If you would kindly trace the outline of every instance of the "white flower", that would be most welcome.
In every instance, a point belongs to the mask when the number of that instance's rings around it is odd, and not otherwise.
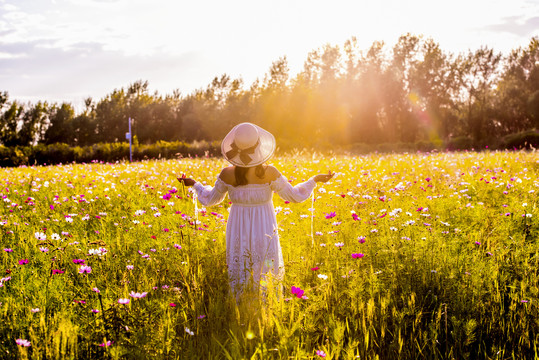
[[[188,327],[185,327],[185,332],[191,336],[195,335],[194,334],[193,330],[192,332]]]
[[[526,216],[527,218],[531,218],[532,216],[532,214],[531,213],[527,213]]]
[[[154,215],[154,217],[160,217],[161,215],[161,213],[160,212],[156,212]]]
[[[47,238],[45,234],[40,232],[36,232],[34,235],[36,239],[42,241],[46,240],[46,238]]]
[[[53,233],[51,236],[51,239],[54,240],[60,240],[61,238],[57,233]]]
[[[325,280],[327,280],[328,276],[324,274],[318,274],[318,276],[317,274],[318,278]]]
[[[85,216],[81,218],[82,220],[86,221],[90,219],[90,217],[87,213]]]
[[[146,212],[143,210],[138,210],[136,211],[135,212],[135,216],[140,216],[144,214]]]

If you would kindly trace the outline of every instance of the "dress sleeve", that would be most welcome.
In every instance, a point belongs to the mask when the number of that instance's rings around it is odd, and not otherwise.
[[[198,182],[195,183],[193,187],[197,193],[199,202],[205,206],[210,206],[215,205],[223,201],[228,189],[225,183],[219,178],[218,178],[213,188],[209,185],[205,186]]]
[[[283,200],[298,203],[308,199],[316,185],[316,183],[312,178],[305,182],[297,184],[296,186],[292,186],[284,176],[282,176],[272,182],[271,183],[271,189],[279,195]]]

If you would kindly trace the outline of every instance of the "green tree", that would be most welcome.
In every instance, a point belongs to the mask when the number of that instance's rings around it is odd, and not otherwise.
[[[50,108],[49,113],[50,124],[45,133],[43,140],[44,144],[60,143],[75,144],[75,136],[73,130],[73,121],[75,114],[75,112],[71,104],[63,103],[60,106],[54,105]]]

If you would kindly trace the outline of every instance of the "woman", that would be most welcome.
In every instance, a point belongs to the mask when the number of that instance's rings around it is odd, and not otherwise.
[[[228,192],[232,204],[226,230],[226,250],[229,279],[232,290],[237,293],[242,290],[242,285],[249,283],[258,284],[265,279],[266,274],[271,274],[278,281],[282,280],[284,273],[284,267],[277,226],[276,217],[272,201],[272,193],[276,192],[284,200],[292,202],[300,202],[309,198],[317,182],[327,182],[333,177],[334,173],[316,175],[307,181],[293,187],[276,168],[265,164],[273,155],[275,148],[275,140],[272,134],[256,125],[249,123],[243,123],[234,127],[225,137],[221,145],[222,154],[233,166],[224,168],[217,179],[214,187],[203,185],[190,178],[177,178],[186,186],[193,186],[202,205],[209,206],[220,203]]]

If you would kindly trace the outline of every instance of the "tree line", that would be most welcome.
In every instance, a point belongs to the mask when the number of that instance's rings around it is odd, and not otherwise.
[[[356,38],[349,39],[341,46],[328,44],[309,53],[302,70],[291,78],[286,57],[274,61],[265,76],[247,87],[241,78],[233,79],[226,74],[214,78],[208,86],[183,96],[178,89],[167,95],[150,93],[147,81],[138,80],[126,88],[116,89],[100,100],[86,99],[84,110],[77,114],[72,104],[39,102],[26,104],[10,99],[7,91],[0,93],[0,143],[5,146],[30,146],[38,144],[66,143],[71,146],[85,146],[98,143],[124,142],[129,118],[133,118],[132,131],[138,143],[147,144],[163,141],[219,141],[237,122],[252,121],[271,131],[282,146],[318,146],[326,148],[336,144],[344,145],[351,144],[411,143],[420,141],[443,142],[458,138],[466,138],[478,145],[506,135],[539,128],[539,38],[533,37],[527,46],[518,48],[505,55],[487,47],[456,54],[444,51],[434,40],[406,33],[391,48],[382,42],[374,42],[367,50],[360,50]]]

